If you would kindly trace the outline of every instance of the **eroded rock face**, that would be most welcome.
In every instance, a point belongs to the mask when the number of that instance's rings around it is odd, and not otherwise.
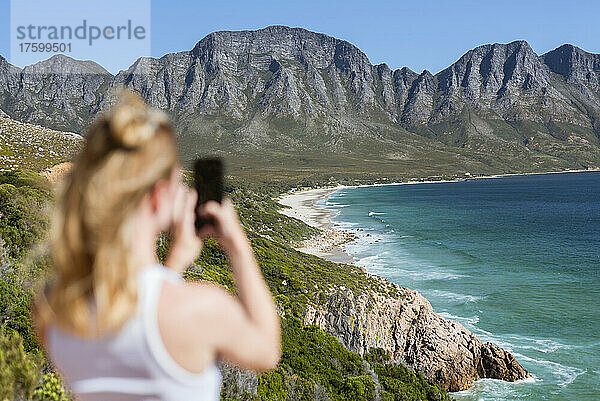
[[[592,89],[598,89],[600,86],[600,55],[586,52],[570,44],[565,44],[543,55],[542,60],[552,71],[564,77],[568,82],[577,83],[584,83]]]
[[[95,113],[96,107],[108,82],[112,80],[112,75],[99,65],[90,61],[79,61],[63,55],[57,55],[45,60],[21,69],[8,64],[4,60],[0,60],[0,102],[7,113],[17,120],[65,130],[78,129],[87,125]]]
[[[492,378],[511,381],[527,378],[531,375],[507,352],[494,344],[484,343],[460,323],[445,319],[434,312],[429,301],[416,291],[397,286],[399,298],[393,298],[373,291],[356,295],[351,290],[339,290],[329,296],[325,304],[320,306],[309,306],[304,317],[304,324],[314,324],[334,335],[349,349],[362,355],[375,346],[389,352],[394,360],[403,363],[412,370],[422,373],[426,379],[450,391],[459,391],[470,387],[474,381],[483,378]]]

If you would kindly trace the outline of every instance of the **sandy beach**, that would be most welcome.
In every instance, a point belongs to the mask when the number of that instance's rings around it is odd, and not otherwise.
[[[281,204],[291,207],[281,209],[280,213],[298,219],[311,226],[316,227],[322,230],[321,234],[303,242],[297,249],[303,252],[312,254],[334,262],[352,264],[353,258],[345,252],[343,246],[356,238],[354,234],[344,231],[335,228],[335,223],[331,222],[332,212],[316,205],[319,200],[326,198],[333,192],[344,187],[339,186],[333,188],[313,189],[298,191],[285,195],[278,200]]]

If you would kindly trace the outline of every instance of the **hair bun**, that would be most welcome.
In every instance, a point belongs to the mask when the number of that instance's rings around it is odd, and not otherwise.
[[[157,110],[151,109],[140,96],[129,90],[124,90],[121,94],[117,103],[112,109],[109,116],[109,121],[110,133],[114,141],[120,146],[131,149],[141,146],[154,136],[154,134],[161,124],[168,124],[168,120],[165,114]]]

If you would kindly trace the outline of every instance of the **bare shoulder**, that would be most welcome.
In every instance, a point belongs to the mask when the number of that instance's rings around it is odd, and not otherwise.
[[[222,286],[213,282],[203,281],[193,281],[179,284],[171,283],[165,283],[161,297],[161,304],[173,313],[191,324],[213,317],[217,318],[220,317],[236,304],[232,295]]]
[[[177,283],[165,282],[162,288],[158,308],[159,329],[163,342],[171,356],[183,367],[192,372],[200,372],[207,366],[215,360],[224,328],[224,316],[231,316],[230,308],[234,309],[235,301],[225,288],[216,284],[207,282],[195,282]]]

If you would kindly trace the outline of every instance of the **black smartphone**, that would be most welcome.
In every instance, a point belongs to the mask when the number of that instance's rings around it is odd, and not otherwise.
[[[221,202],[223,195],[223,161],[219,158],[213,157],[211,158],[202,158],[197,160],[194,165],[195,188],[198,194],[198,198],[196,208],[196,217],[195,226],[198,231],[203,225],[215,223],[211,219],[198,217],[198,207],[210,200]]]

